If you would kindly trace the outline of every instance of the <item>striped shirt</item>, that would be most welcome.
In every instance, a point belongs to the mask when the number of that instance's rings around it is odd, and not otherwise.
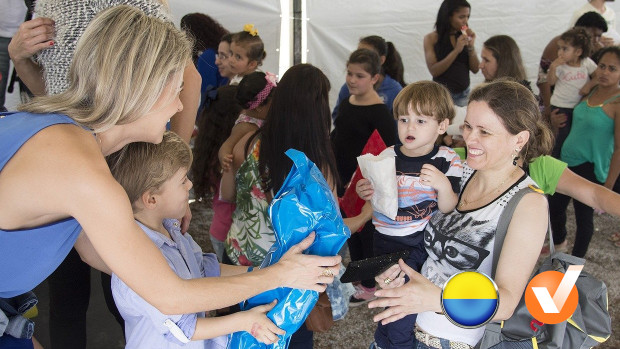
[[[453,149],[443,146],[437,146],[428,154],[418,157],[410,157],[403,154],[400,150],[400,143],[383,151],[382,155],[395,155],[396,172],[398,189],[398,213],[394,220],[376,211],[373,214],[373,223],[378,232],[390,236],[408,236],[423,231],[431,217],[438,208],[437,199],[437,190],[421,182],[419,175],[424,164],[431,164],[447,176],[454,192],[458,194],[460,190],[459,184],[462,176],[462,166],[460,158]]]

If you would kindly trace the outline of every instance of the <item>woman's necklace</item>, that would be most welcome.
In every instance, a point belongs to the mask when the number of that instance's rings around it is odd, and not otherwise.
[[[463,207],[471,204],[476,203],[486,198],[490,195],[494,193],[499,193],[501,189],[507,181],[511,179],[515,173],[520,169],[517,165],[514,170],[494,189],[474,200],[469,201],[463,197],[462,195],[461,200],[457,206],[459,209],[463,208]],[[478,176],[474,176],[470,183],[471,184],[475,182],[477,180]]]
[[[101,152],[103,153],[102,139],[101,138],[99,134],[100,133],[95,133],[95,137],[100,147]]]

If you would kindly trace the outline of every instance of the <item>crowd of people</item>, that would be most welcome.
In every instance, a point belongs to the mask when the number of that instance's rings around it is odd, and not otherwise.
[[[260,69],[267,56],[258,28],[250,24],[233,33],[204,13],[184,15],[179,29],[173,25],[167,0],[116,0],[99,1],[37,0],[36,17],[12,28],[7,39],[0,24],[0,48],[10,56],[20,80],[35,97],[0,116],[0,253],[5,260],[0,269],[0,347],[39,348],[32,332],[32,321],[23,316],[36,296],[30,291],[45,279],[49,283],[51,348],[85,348],[91,267],[100,271],[107,305],[123,330],[127,348],[227,348],[227,334],[245,330],[264,344],[275,343],[283,332],[266,315],[275,302],[240,312],[236,303],[278,286],[323,291],[330,287],[333,307],[341,311],[361,304],[384,309],[374,317],[376,332],[364,345],[379,349],[451,347],[474,348],[485,330],[457,327],[441,313],[441,287],[453,274],[470,269],[490,275],[494,254],[499,260],[494,278],[502,301],[492,321],[509,319],[520,300],[538,257],[549,252],[544,243],[550,216],[556,249],[566,249],[566,207],[573,198],[577,227],[572,255],[585,258],[593,233],[593,211],[620,214],[620,47],[602,33],[615,27],[615,14],[600,0],[589,0],[587,9],[576,10],[570,29],[551,40],[542,54],[535,96],[515,40],[506,34],[485,38],[480,54],[475,50],[476,32],[468,26],[471,6],[466,0],[442,0],[433,31],[424,37],[424,56],[432,81],[404,82],[404,62],[393,43],[377,35],[363,36],[345,63],[346,78],[333,109],[329,104],[330,81],[320,69],[310,64],[294,64],[279,78]],[[291,147],[303,152],[320,169],[336,200],[352,189],[366,202],[356,215],[342,217],[352,234],[347,245],[352,262],[405,250],[409,255],[387,270],[350,285],[332,282],[342,269],[340,256],[319,257],[302,253],[315,241],[312,233],[269,268],[259,268],[276,239],[267,208],[283,184],[293,162],[283,154]],[[369,179],[351,182],[361,153],[375,129],[387,147],[379,155],[394,158],[399,206],[395,217],[389,217],[369,204],[376,192]],[[210,202],[214,217],[208,233],[215,253],[205,253],[187,232],[191,215],[188,201],[192,188],[196,199]],[[508,200],[525,188],[536,188],[516,205],[501,251],[494,251],[495,230]],[[291,336],[290,348],[313,348],[313,333],[304,324]],[[13,15],[26,16],[22,0],[9,0]],[[470,87],[470,75],[482,72],[485,83]],[[7,83],[2,56],[0,89]],[[451,123],[459,130],[445,136]],[[205,316],[212,309],[218,316]]]

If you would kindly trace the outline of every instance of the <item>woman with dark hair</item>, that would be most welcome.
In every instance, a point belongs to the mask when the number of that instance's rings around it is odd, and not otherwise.
[[[223,35],[227,34],[228,32],[219,22],[207,15],[202,13],[191,13],[182,17],[180,23],[180,27],[191,35],[194,40],[194,46],[192,54],[192,58],[195,63],[201,54],[208,49],[216,49]]]
[[[378,79],[374,86],[377,92],[391,113],[392,109],[392,105],[395,97],[406,84],[404,81],[404,68],[401,57],[392,42],[388,42],[383,38],[376,35],[372,35],[360,39],[357,49],[365,48],[376,52],[380,56],[381,70]],[[341,87],[337,102],[332,113],[332,119],[335,120],[338,116],[339,107],[342,101],[346,99],[350,96],[349,90],[346,83]]]
[[[573,126],[561,149],[561,160],[566,162],[573,172],[592,182],[603,185],[607,188],[620,192],[620,186],[617,182],[620,174],[620,106],[618,102],[620,97],[620,46],[611,46],[601,51],[601,56],[596,73],[598,85],[575,107],[573,115]],[[577,225],[575,241],[572,251],[573,255],[584,258],[594,231],[593,220],[593,208],[584,203],[574,200],[573,203]],[[551,225],[554,236],[554,242],[561,248],[566,249],[566,209],[570,201],[570,197],[563,195],[554,195],[550,201]]]
[[[218,58],[222,60],[229,57],[219,57],[219,45],[225,35],[230,33],[218,21],[203,13],[191,13],[182,17],[180,24],[181,28],[187,32],[194,40],[194,45],[192,53],[192,59],[202,79],[201,86],[201,107],[198,112],[200,116],[205,99],[205,94],[208,89],[214,89],[220,86],[227,84],[230,79],[226,76],[221,75],[221,71],[217,62]]]
[[[527,75],[524,67],[520,50],[514,39],[507,35],[496,35],[488,39],[484,42],[481,54],[481,61],[479,67],[487,82],[504,77],[509,77],[522,84],[531,91],[530,83],[527,79]]]
[[[426,63],[433,80],[446,86],[449,90],[456,105],[461,106],[466,106],[469,93],[470,83],[469,72],[477,73],[479,69],[479,63],[474,46],[476,35],[468,26],[471,8],[470,4],[465,0],[444,0],[440,6],[435,24],[435,30],[424,37],[424,47]]]
[[[291,148],[301,151],[319,168],[335,192],[338,175],[336,164],[329,137],[331,123],[328,102],[329,81],[319,69],[309,64],[300,64],[292,67],[283,75],[272,97],[271,105],[264,124],[257,132],[244,136],[235,146],[233,152],[233,171],[223,172],[221,188],[222,199],[236,202],[236,208],[233,214],[233,222],[226,243],[226,255],[236,264],[257,266],[261,264],[268,250],[275,241],[275,236],[267,210],[268,206],[274,195],[281,187],[293,164],[291,160],[284,155],[285,151]],[[290,348],[312,348],[312,334],[303,326],[292,336]],[[360,216],[344,220],[353,232],[370,219],[371,211],[366,209]]]
[[[202,117],[197,121],[200,131],[197,135],[193,149],[194,159],[192,166],[192,173],[195,197],[200,200],[212,200],[213,219],[209,229],[209,235],[214,250],[221,263],[224,252],[224,242],[230,228],[232,212],[234,211],[234,204],[220,200],[219,193],[221,174],[218,152],[220,148],[230,134],[235,123],[243,107],[238,102],[236,97],[237,91],[237,85],[226,85],[218,88],[216,94],[202,113]]]

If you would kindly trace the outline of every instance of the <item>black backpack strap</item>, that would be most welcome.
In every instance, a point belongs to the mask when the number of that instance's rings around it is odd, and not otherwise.
[[[495,235],[493,255],[492,272],[491,277],[494,278],[500,253],[506,236],[508,227],[510,223],[515,210],[522,197],[531,192],[535,192],[536,191],[528,186],[528,187],[523,188],[514,194],[509,200],[506,206],[502,212],[499,219]]]

